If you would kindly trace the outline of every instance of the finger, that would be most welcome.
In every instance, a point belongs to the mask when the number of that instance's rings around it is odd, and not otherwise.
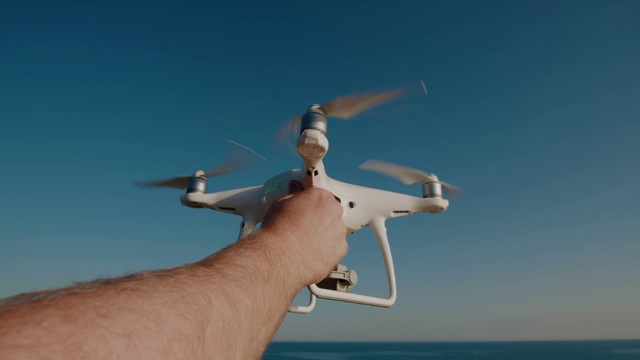
[[[289,183],[289,187],[288,190],[289,194],[296,194],[302,192],[304,189],[302,185],[299,181],[295,180],[291,180]]]

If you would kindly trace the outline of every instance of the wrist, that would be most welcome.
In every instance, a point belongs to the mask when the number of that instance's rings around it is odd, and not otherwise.
[[[248,239],[266,257],[269,268],[269,273],[281,278],[283,285],[289,289],[293,289],[295,295],[305,286],[311,283],[308,267],[303,255],[304,251],[297,242],[298,240],[290,234],[278,232],[270,228],[262,228]]]
[[[300,270],[305,268],[296,260],[295,252],[286,246],[282,236],[265,229],[261,229],[223,250],[198,262],[197,265],[213,270],[213,274],[230,280],[239,286],[245,285],[250,287],[261,288],[265,284],[269,284],[271,288],[293,297],[307,284],[305,275]]]

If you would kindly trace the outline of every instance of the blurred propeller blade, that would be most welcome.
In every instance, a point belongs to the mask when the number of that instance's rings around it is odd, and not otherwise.
[[[287,125],[280,130],[277,137],[277,144],[283,144],[289,140],[289,138],[294,138],[292,137],[297,136],[300,131],[301,122],[302,116],[298,116],[287,123]]]
[[[320,106],[327,117],[333,117],[346,120],[350,119],[366,111],[404,97],[421,93],[427,94],[426,88],[422,80],[418,84],[414,84],[389,90],[374,92],[356,93],[338,97],[327,102]],[[299,134],[302,116],[298,116],[287,123],[287,125],[280,130],[277,137],[277,143],[281,145],[288,141],[291,138],[296,138]]]
[[[350,119],[365,111],[392,101],[398,99],[406,94],[407,90],[404,88],[400,88],[387,91],[375,93],[370,93],[352,94],[336,98],[326,103],[321,106],[326,116],[330,116],[342,119]]]
[[[186,189],[190,180],[191,176],[184,176],[163,180],[158,181],[140,182],[136,183],[139,187],[143,188],[158,187],[168,187],[180,189]]]
[[[429,181],[432,179],[431,175],[425,172],[407,167],[377,160],[369,160],[358,167],[361,169],[372,171],[384,174],[395,178],[407,185],[416,183]]]
[[[205,172],[204,176],[209,177],[218,176],[227,173],[241,170],[254,165],[259,161],[266,161],[265,158],[253,150],[243,145],[233,141],[227,140],[230,144],[234,145],[227,161],[222,165],[209,171]]]
[[[438,181],[442,186],[444,188],[452,195],[459,195],[463,194],[463,190],[460,188],[454,185],[438,180]]]
[[[436,181],[453,196],[462,194],[462,189],[453,185],[439,180],[435,175],[429,174],[423,171],[411,168],[377,160],[368,160],[359,167],[362,169],[377,172],[390,176],[399,180],[407,185],[417,183],[423,183],[432,181]]]
[[[227,141],[233,145],[231,153],[227,161],[218,167],[208,171],[203,174],[204,177],[213,177],[240,170],[253,165],[260,159],[266,162],[266,159],[256,152],[245,146],[235,142],[228,140]],[[192,176],[182,176],[163,180],[137,183],[137,185],[144,188],[153,187],[168,187],[182,189],[186,189]]]

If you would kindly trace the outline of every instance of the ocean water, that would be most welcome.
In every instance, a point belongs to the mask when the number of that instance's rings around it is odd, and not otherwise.
[[[265,360],[284,360],[297,359],[320,360],[362,360],[395,359],[399,360],[434,359],[476,360],[481,359],[516,360],[571,360],[575,359],[596,360],[640,360],[640,340],[607,340],[605,341],[542,341],[520,342],[272,342],[262,358]]]

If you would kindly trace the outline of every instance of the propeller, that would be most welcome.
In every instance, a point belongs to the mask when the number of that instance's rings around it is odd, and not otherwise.
[[[383,91],[363,93],[356,93],[338,97],[331,100],[320,106],[320,108],[325,116],[348,120],[368,110],[409,95],[414,94],[423,93],[427,96],[427,90],[423,81],[420,81],[417,87],[415,84]],[[291,137],[297,136],[300,130],[302,115],[289,121],[285,127],[279,132],[277,142],[281,144]]]
[[[226,162],[216,168],[213,169],[206,172],[197,171],[193,176],[202,177],[212,177],[222,175],[226,173],[237,171],[248,167],[254,164],[258,158],[264,161],[267,160],[256,152],[245,146],[235,142],[227,140],[230,144],[234,145],[230,155]],[[144,188],[155,187],[168,187],[182,189],[186,189],[192,176],[192,175],[187,176],[183,176],[162,180],[136,183],[137,185]]]
[[[369,160],[358,167],[361,169],[377,172],[396,178],[406,185],[417,183],[423,183],[438,182],[452,195],[458,195],[462,193],[462,189],[451,184],[439,180],[436,175],[427,173],[423,171],[403,166],[377,160]]]

